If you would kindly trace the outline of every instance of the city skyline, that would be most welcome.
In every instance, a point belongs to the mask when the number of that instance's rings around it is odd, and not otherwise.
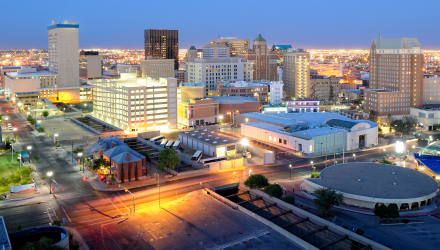
[[[261,7],[268,4],[264,1],[248,1],[229,3],[214,8],[217,14],[213,19],[213,11],[201,1],[194,1],[192,5],[176,2],[166,13],[159,11],[148,11],[148,9],[162,9],[161,3],[146,3],[135,0],[132,5],[123,5],[105,4],[101,1],[83,2],[87,6],[49,1],[44,5],[26,0],[20,7],[20,18],[13,12],[4,13],[4,20],[13,20],[13,25],[4,25],[1,30],[6,37],[0,44],[0,50],[17,49],[47,49],[47,38],[43,31],[54,21],[74,20],[80,25],[79,34],[79,48],[84,49],[100,48],[143,49],[144,29],[179,29],[179,49],[187,49],[192,45],[201,48],[211,40],[220,37],[232,37],[254,39],[260,34],[267,40],[268,46],[275,44],[290,44],[294,47],[309,49],[369,49],[373,40],[379,33],[383,38],[402,37],[417,37],[426,49],[440,49],[440,47],[435,41],[439,39],[440,35],[431,28],[433,24],[430,19],[439,3],[431,0],[430,8],[424,8],[428,5],[413,6],[409,8],[396,1],[379,2],[374,0],[368,4],[345,1],[329,2],[319,1],[319,3],[279,1],[276,6]],[[16,8],[16,2],[4,2],[2,6],[6,9]],[[146,15],[134,13],[139,9],[147,9]],[[265,22],[254,22],[253,18],[261,18]],[[96,13],[111,13],[107,15],[96,15]],[[52,14],[40,15],[41,11]]]

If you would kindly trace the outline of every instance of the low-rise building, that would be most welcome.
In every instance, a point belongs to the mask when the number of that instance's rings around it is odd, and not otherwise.
[[[15,94],[14,103],[15,103],[19,106],[21,106],[31,108],[36,108],[40,105],[42,105],[41,97],[41,93],[37,91],[33,91],[35,92],[16,92]]]
[[[363,93],[363,89],[345,89],[341,90],[341,97],[345,100],[349,101],[356,100],[363,100],[364,98]]]
[[[319,110],[320,100],[312,99],[303,99],[293,100],[289,99],[285,98],[287,99],[283,99],[283,104],[284,102],[287,108],[287,112],[297,112],[301,113],[306,112],[304,113],[311,112],[319,112]]]
[[[213,100],[209,98],[204,99],[202,98],[198,98],[187,101],[178,103],[178,124],[183,127],[190,126],[196,126],[208,124],[215,124],[219,122],[219,102]]]
[[[136,73],[138,77],[141,77],[142,75],[141,65],[139,64],[117,64],[117,75],[119,75],[122,73]]]
[[[283,95],[283,84],[280,82],[270,82],[262,80],[263,81],[255,81],[251,82],[241,81],[227,81],[217,82],[216,92],[215,96],[245,96],[254,98],[263,104],[269,103],[273,105],[277,105],[281,104]]]
[[[202,83],[180,83],[177,92],[177,101],[180,102],[187,102],[192,99],[200,98],[204,98],[205,94],[205,85]]]
[[[255,99],[251,97],[233,96],[224,96],[222,97],[208,97],[214,101],[218,101],[219,105],[219,113],[222,117],[221,122],[227,123],[235,121],[235,115],[252,112],[260,112],[260,103]]]
[[[126,73],[121,75],[121,79],[110,79],[94,80],[90,83],[96,88],[93,92],[93,111],[92,115],[97,118],[117,127],[130,132],[154,130],[164,130],[177,127],[177,79],[173,78],[162,78],[158,81],[150,78],[138,78],[135,73]]]
[[[415,117],[418,121],[418,125],[422,128],[422,131],[429,131],[433,130],[433,126],[437,124],[440,124],[440,104],[427,104],[423,106],[425,107],[417,108],[410,108],[410,115]]]
[[[22,66],[0,66],[0,71],[1,87],[3,94],[5,90],[5,87],[6,75],[11,72],[17,72],[20,68],[21,70]]]
[[[338,77],[342,77],[343,65],[342,63],[311,63],[310,65],[310,69],[316,70],[318,75],[329,77],[334,76]]]
[[[204,154],[214,157],[227,156],[231,156],[233,157],[236,153],[238,148],[241,145],[239,140],[235,137],[223,134],[220,132],[211,131],[207,130],[193,130],[195,131],[179,132],[178,134],[178,138],[183,145],[202,152]]]
[[[373,145],[377,145],[378,141],[378,124],[367,120],[352,120],[336,113],[277,113],[269,114],[249,113],[247,114],[240,114],[237,118],[237,122],[241,122],[245,121],[246,123],[241,123],[241,134],[243,136],[276,146],[288,150],[299,152],[306,156],[317,156],[331,153],[339,153],[345,151],[355,150]],[[252,119],[252,122],[246,122],[246,120]]]
[[[178,84],[183,83],[187,83],[188,81],[188,75],[187,70],[175,70],[174,73],[175,71],[175,76],[173,76],[177,79],[178,83]]]
[[[436,75],[424,75],[423,82],[423,103],[426,104],[440,104],[440,78]]]

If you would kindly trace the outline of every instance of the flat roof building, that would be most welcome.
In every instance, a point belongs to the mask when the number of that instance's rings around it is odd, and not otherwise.
[[[193,149],[201,151],[205,154],[213,157],[228,156],[233,156],[236,152],[237,148],[240,144],[240,142],[237,138],[220,133],[216,131],[210,131],[207,129],[202,129],[198,130],[181,132],[178,133],[178,139],[181,141],[182,145],[189,147]]]
[[[161,78],[173,78],[175,77],[174,68],[174,59],[153,59],[153,57],[148,55],[147,60],[142,60],[140,61],[140,65],[142,73],[142,77],[147,77],[151,78],[155,80],[159,80]]]
[[[321,171],[318,178],[309,178],[304,180],[304,188],[307,192],[312,193],[319,188],[330,188],[343,194],[344,198],[344,203],[348,205],[373,209],[380,205],[393,206],[400,210],[416,208],[430,204],[439,191],[439,185],[435,179],[423,173],[410,169],[388,164],[360,162],[347,163],[330,166]]]

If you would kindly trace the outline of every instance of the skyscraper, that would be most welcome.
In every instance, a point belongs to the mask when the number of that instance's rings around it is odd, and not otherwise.
[[[79,42],[78,33],[79,25],[74,22],[76,21],[64,21],[63,23],[53,22],[51,26],[48,26],[48,45],[49,67],[49,72],[57,74],[56,88],[79,86]]]
[[[308,98],[310,94],[309,92],[310,84],[310,53],[305,51],[302,49],[288,49],[287,52],[283,53],[283,75],[284,91],[288,97],[304,98]]]
[[[230,54],[225,57],[239,57],[239,54],[242,53],[247,52],[249,48],[250,44],[250,39],[238,39],[235,37],[220,37],[219,35],[219,38],[214,40],[210,40],[210,44],[219,44],[230,48]],[[209,46],[204,46],[207,47],[211,47]]]
[[[253,80],[260,80],[277,81],[277,53],[271,50],[267,47],[267,43],[265,39],[260,34],[253,42],[253,47],[246,52],[239,54],[239,57],[246,59],[253,64],[254,73]]]
[[[145,58],[146,60],[148,56],[152,56],[154,60],[155,59],[174,59],[174,69],[177,70],[179,65],[178,58],[178,52],[179,48],[178,41],[178,30],[172,30],[152,29],[148,29],[144,31]]]
[[[364,112],[368,113],[372,110],[377,111],[380,116],[395,115],[404,115],[410,113],[410,107],[416,108],[423,105],[423,70],[424,60],[423,49],[417,38],[398,38],[382,39],[380,35],[374,39],[370,51],[370,89],[365,90],[365,97]]]

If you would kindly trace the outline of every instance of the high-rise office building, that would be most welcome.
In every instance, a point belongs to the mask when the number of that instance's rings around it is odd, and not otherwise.
[[[193,62],[195,61],[193,60],[198,58],[198,50],[194,47],[196,46],[191,46],[189,50],[187,51],[186,60],[187,64],[189,62]]]
[[[203,49],[203,58],[205,59],[218,58],[224,58],[231,57],[231,49],[226,41],[222,43],[216,43],[206,44],[204,48]]]
[[[286,53],[283,54],[283,75],[284,91],[287,96],[291,97],[302,98],[306,98],[310,95],[309,91],[310,75],[310,53],[305,51],[302,49],[288,49]]]
[[[260,80],[277,81],[277,53],[268,48],[266,40],[260,34],[253,42],[253,47],[246,52],[240,53],[240,57],[246,59],[253,64],[254,73],[253,80]]]
[[[78,33],[79,25],[74,22],[76,21],[64,21],[63,23],[53,22],[51,26],[48,27],[48,46],[49,72],[57,74],[57,81],[56,86],[57,88],[68,87],[75,87],[79,85],[79,42]]]
[[[370,89],[365,91],[364,113],[368,113],[372,110],[377,111],[380,116],[395,115],[405,115],[410,113],[410,107],[416,108],[423,105],[423,70],[424,60],[423,49],[417,38],[397,38],[383,39],[379,36],[374,39],[370,51]]]
[[[148,29],[144,31],[145,58],[146,60],[148,56],[152,56],[154,60],[155,59],[174,59],[174,69],[177,71],[179,63],[178,56],[179,52],[178,35],[178,30],[154,29]]]
[[[210,44],[221,44],[225,46],[230,48],[230,55],[226,57],[239,57],[239,54],[242,53],[247,52],[249,48],[250,44],[250,39],[238,39],[235,37],[220,37],[219,35],[219,38],[214,40],[210,40]]]

